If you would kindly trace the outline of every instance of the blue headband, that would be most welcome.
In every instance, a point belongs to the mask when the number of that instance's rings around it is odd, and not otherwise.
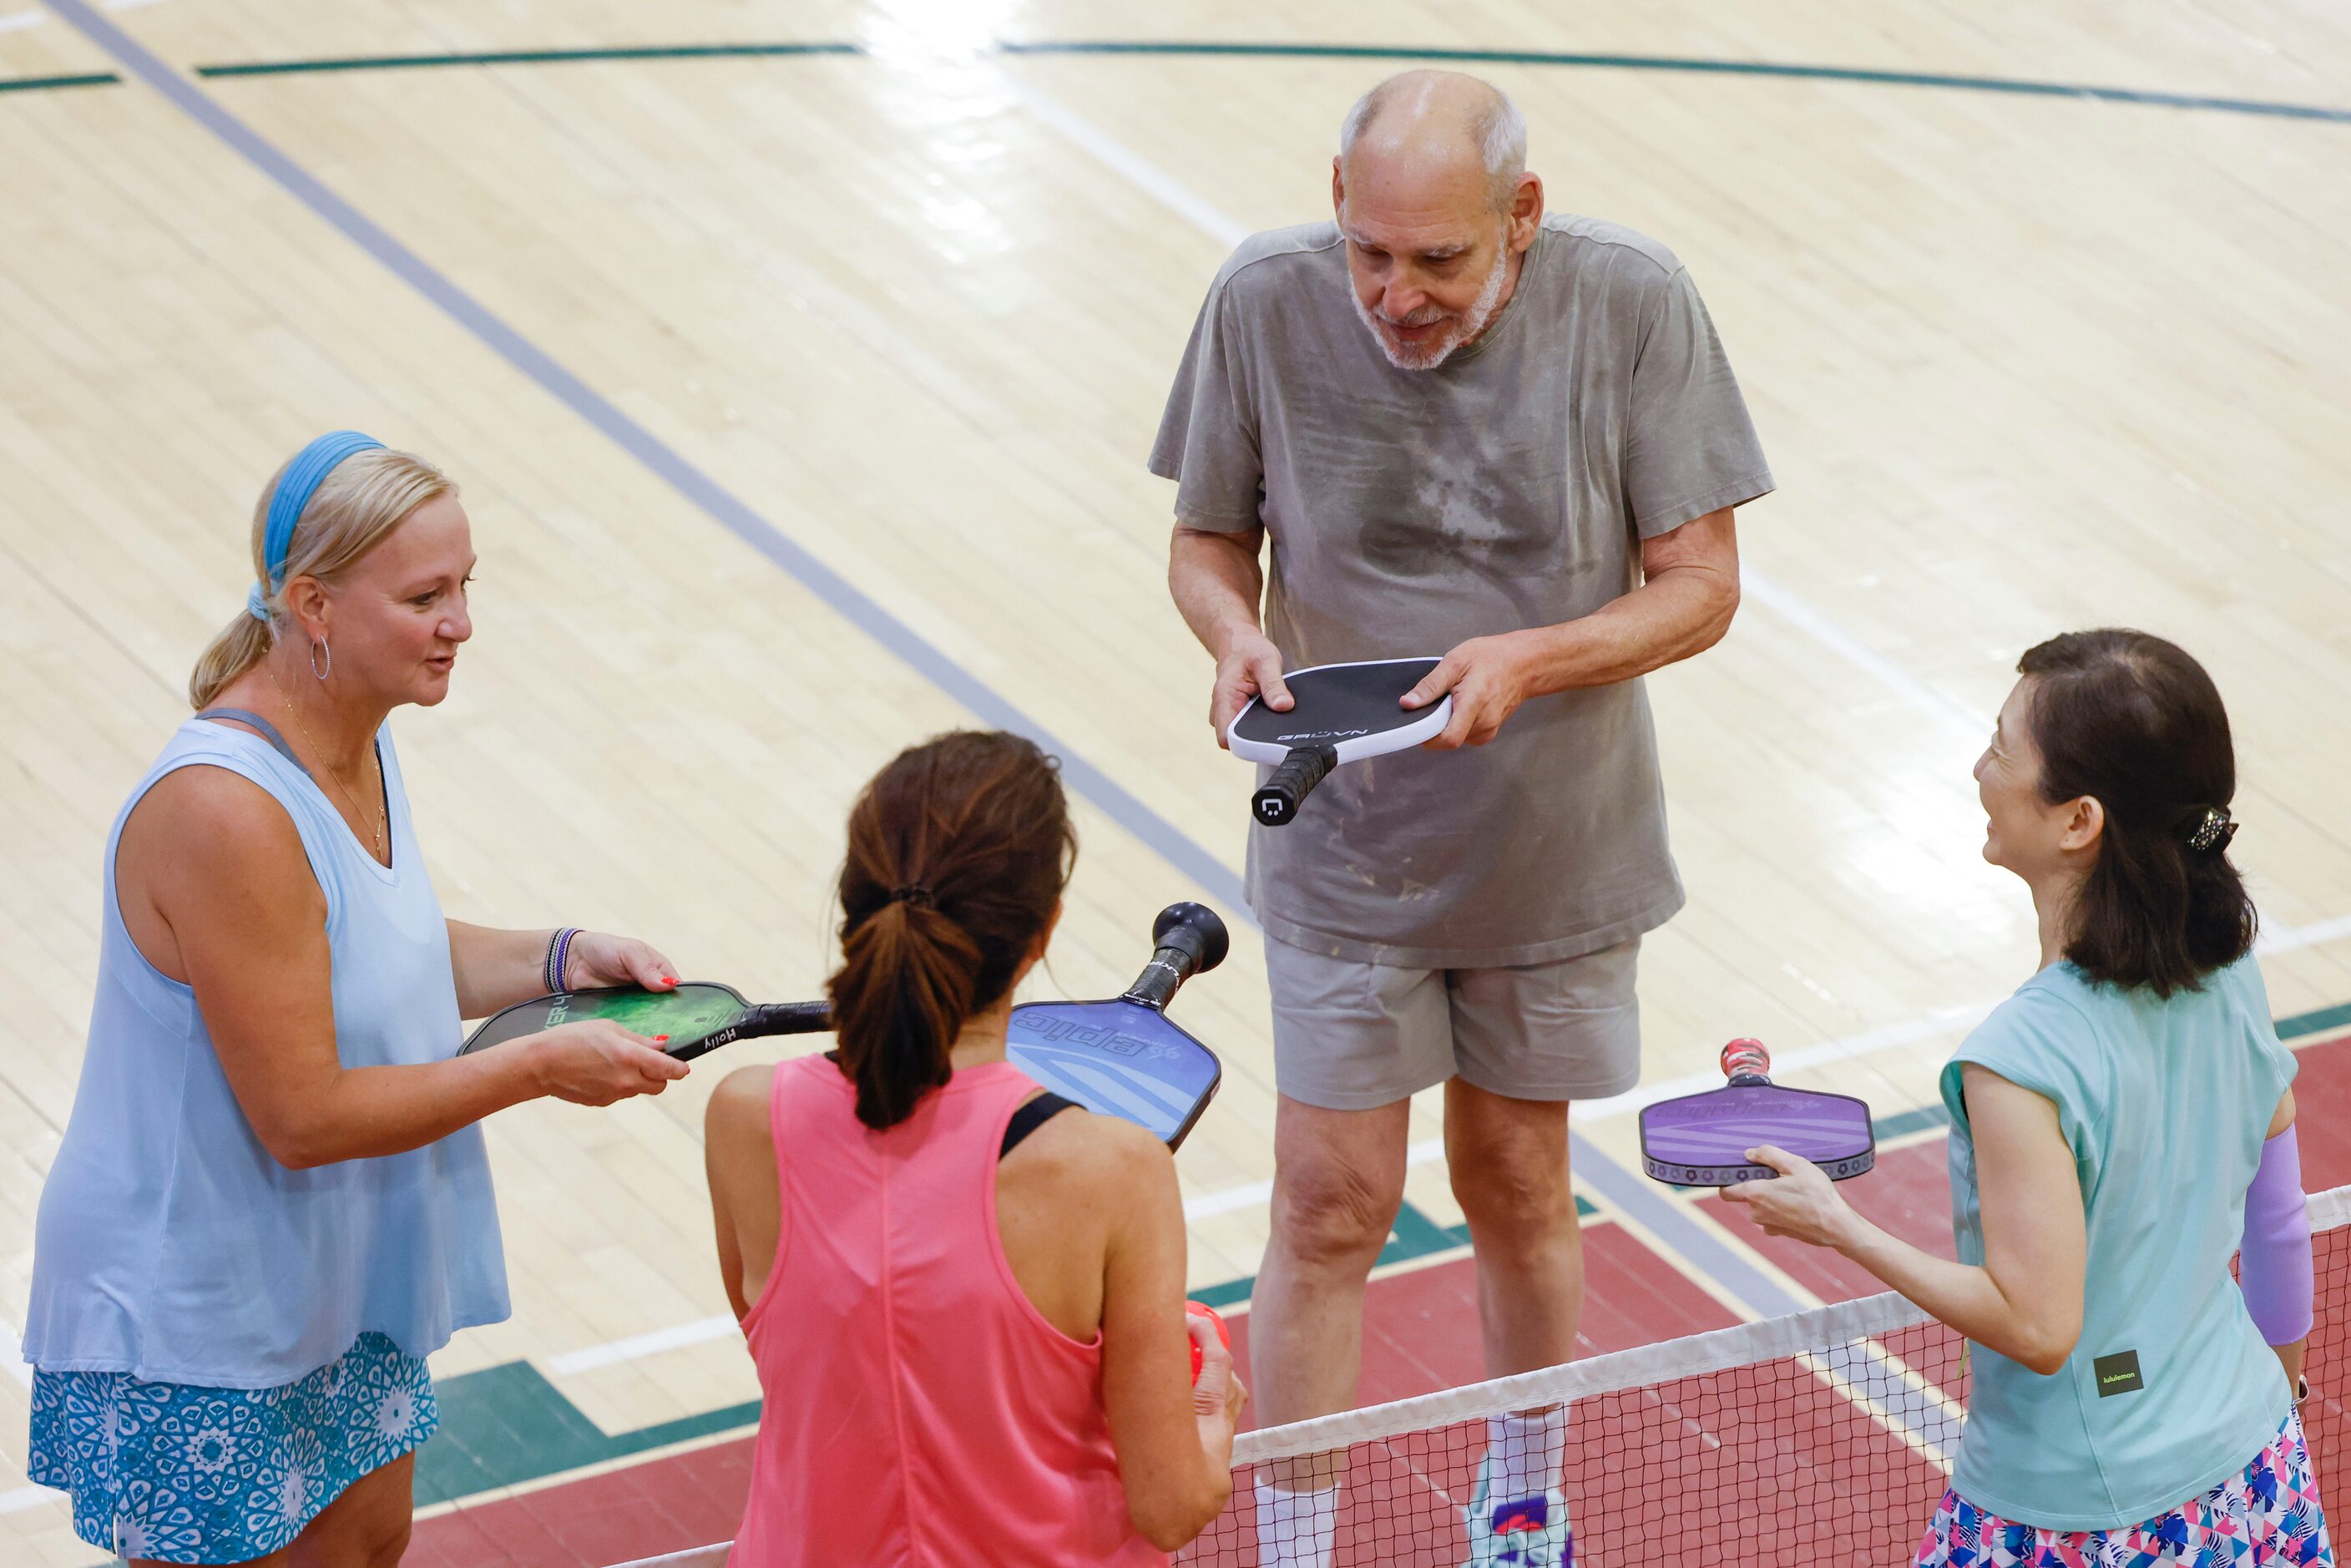
[[[266,597],[283,585],[294,529],[318,488],[338,465],[359,452],[381,448],[383,444],[361,433],[346,430],[325,434],[310,442],[290,461],[272,495],[267,510],[264,538],[265,581],[256,583],[248,594],[247,612],[257,620],[271,621]]]

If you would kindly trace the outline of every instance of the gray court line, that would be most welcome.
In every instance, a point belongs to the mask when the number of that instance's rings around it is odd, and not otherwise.
[[[1246,910],[1238,879],[1219,860],[1098,769],[1058,743],[1047,731],[647,430],[238,119],[193,81],[182,76],[79,0],[44,0],[53,10],[133,76],[159,92],[302,204],[367,252],[507,361],[579,414],[715,520],[737,535],[984,721],[1029,736],[1062,757],[1065,771],[1079,791],[1237,914]],[[1575,1162],[1596,1190],[1763,1315],[1778,1315],[1802,1304],[1677,1203],[1579,1137],[1573,1137]]]
[[[1572,1162],[1586,1183],[1626,1217],[1647,1228],[1764,1318],[1802,1312],[1811,1306],[1758,1266],[1746,1248],[1704,1223],[1677,1200],[1631,1170],[1607,1158],[1580,1135],[1571,1133]],[[1947,1470],[1957,1457],[1938,1435],[1944,1415],[1927,1379],[1873,1339],[1819,1350],[1824,1364],[1853,1385],[1836,1391],[1873,1417],[1939,1455]]]
[[[512,367],[586,421],[693,505],[753,549],[987,725],[1028,736],[1061,759],[1064,775],[1078,792],[1233,913],[1247,916],[1241,880],[1218,858],[755,510],[241,120],[195,82],[174,70],[81,0],[43,0],[53,11],[135,78],[157,91],[320,218],[357,245]]]
[[[1653,1233],[1762,1317],[1776,1317],[1802,1311],[1816,1303],[1802,1301],[1761,1268],[1735,1240],[1719,1233],[1689,1211],[1681,1201],[1599,1150],[1580,1134],[1570,1132],[1571,1165],[1583,1181],[1620,1213]]]

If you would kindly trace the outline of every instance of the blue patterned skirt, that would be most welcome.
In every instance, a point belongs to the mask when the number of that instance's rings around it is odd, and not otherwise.
[[[35,1372],[28,1479],[72,1494],[75,1531],[83,1541],[123,1556],[188,1564],[239,1563],[284,1548],[352,1482],[421,1446],[439,1425],[427,1364],[379,1333],[367,1333],[339,1359],[287,1385],[249,1391],[146,1382],[123,1373]]]

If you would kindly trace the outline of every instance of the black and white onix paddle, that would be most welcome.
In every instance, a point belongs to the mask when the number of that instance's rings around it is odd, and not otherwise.
[[[1452,714],[1450,694],[1424,708],[1405,710],[1398,703],[1442,660],[1424,657],[1311,666],[1283,675],[1294,706],[1282,713],[1254,698],[1228,726],[1227,744],[1234,756],[1276,768],[1251,798],[1254,818],[1270,827],[1292,821],[1307,796],[1339,765],[1417,746],[1442,732]]]

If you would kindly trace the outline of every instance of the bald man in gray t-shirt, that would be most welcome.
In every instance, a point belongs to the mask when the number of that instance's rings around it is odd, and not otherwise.
[[[1408,1096],[1443,1082],[1451,1176],[1477,1247],[1488,1371],[1498,1375],[1569,1360],[1582,1291],[1581,1244],[1567,1180],[1566,1103],[1629,1090],[1639,1077],[1634,972],[1639,938],[1681,907],[1643,674],[1709,647],[1729,627],[1739,596],[1731,508],[1773,486],[1752,425],[1694,282],[1667,248],[1614,224],[1545,213],[1514,109],[1483,82],[1416,71],[1382,85],[1350,117],[1332,182],[1337,221],[1254,235],[1222,267],[1198,316],[1150,461],[1177,485],[1170,587],[1187,621],[1218,663],[1211,717],[1218,732],[1253,694],[1286,706],[1282,670],[1337,662],[1447,653],[1416,698],[1454,695],[1453,722],[1431,746],[1338,769],[1291,825],[1251,828],[1248,892],[1267,936],[1280,1092],[1273,1231],[1253,1304],[1251,1348],[1261,1420],[1304,1419],[1353,1402],[1364,1283],[1402,1197]]]

